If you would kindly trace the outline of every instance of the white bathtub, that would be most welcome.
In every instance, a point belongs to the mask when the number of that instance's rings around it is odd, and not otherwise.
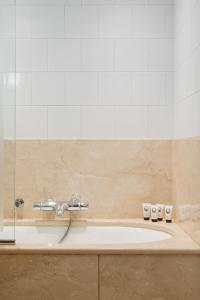
[[[161,241],[166,240],[171,238],[171,235],[167,232],[145,228],[138,227],[118,226],[74,226],[76,227],[71,227],[70,232],[62,243],[62,245],[76,246],[80,245],[90,245],[94,244],[99,245],[115,245],[146,243]],[[65,231],[66,227],[54,226],[56,227],[48,226],[16,226],[15,235],[17,245],[18,244],[43,244],[50,245],[57,244],[60,239],[63,235]],[[5,237],[8,230],[9,232],[9,227],[4,227],[4,231]]]

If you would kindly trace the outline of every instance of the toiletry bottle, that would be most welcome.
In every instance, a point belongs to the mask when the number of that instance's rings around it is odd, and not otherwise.
[[[158,214],[158,221],[162,221],[163,220],[164,210],[165,206],[162,204],[157,204]]]
[[[165,215],[166,223],[171,223],[172,221],[172,214],[173,206],[169,205],[166,205],[165,208]]]
[[[149,220],[151,215],[151,203],[144,203],[142,204],[143,208],[143,216],[144,220]]]
[[[158,210],[157,205],[151,205],[151,218],[152,222],[157,222],[158,220]]]

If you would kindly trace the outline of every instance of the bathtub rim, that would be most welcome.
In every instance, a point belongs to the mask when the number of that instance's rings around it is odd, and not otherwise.
[[[46,244],[43,245],[17,244],[13,246],[5,245],[0,246],[0,254],[6,254],[4,253],[15,254],[20,253],[27,254],[25,253],[46,254],[44,253],[53,254],[104,254],[153,254],[158,253],[163,254],[178,253],[186,254],[193,253],[200,254],[200,246],[186,233],[183,230],[177,223],[166,223],[163,221],[158,223],[154,223],[140,219],[75,219],[72,226],[110,226],[122,226],[146,228],[165,232],[171,234],[171,238],[161,241],[144,243],[117,245],[119,244],[109,245],[90,245],[83,244],[80,246],[58,245],[50,246]],[[16,220],[16,226],[62,226],[66,223],[68,219],[45,220],[43,219],[33,219],[29,220]],[[4,225],[9,225],[9,220],[7,220]]]

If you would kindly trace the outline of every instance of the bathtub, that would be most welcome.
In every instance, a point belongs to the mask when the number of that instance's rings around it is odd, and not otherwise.
[[[120,299],[129,300],[138,295],[137,299],[177,299],[174,295],[174,291],[179,295],[179,299],[190,299],[199,300],[200,290],[198,280],[200,273],[200,248],[176,223],[168,224],[161,222],[155,224],[141,220],[90,220],[73,222],[69,234],[61,244],[57,243],[65,232],[67,220],[63,221],[30,220],[17,222],[15,233],[16,245],[1,245],[0,250],[0,258],[1,280],[0,299],[30,299],[31,295],[39,299],[71,299],[78,300],[82,299],[105,300]],[[2,233],[13,232],[13,227],[7,225],[3,227]]]
[[[165,240],[171,238],[170,234],[162,231],[145,228],[122,226],[76,226],[71,228],[68,234],[61,244],[66,245],[77,245],[75,246],[86,244],[91,245],[93,244],[98,245],[105,244],[103,245],[126,244],[144,243],[155,242]],[[57,244],[63,235],[66,229],[65,227],[33,226],[17,226],[15,232],[16,244],[45,244],[52,245]]]
[[[26,249],[35,251],[38,247],[39,250],[66,250],[66,251],[75,249],[76,251],[89,250],[96,251],[111,250],[116,251],[121,249],[129,251],[135,250],[144,251],[142,250],[178,249],[188,247],[186,248],[192,249],[196,246],[189,236],[175,223],[167,224],[164,222],[154,223],[141,220],[122,220],[98,220],[74,221],[68,234],[63,241],[59,243],[65,232],[67,227],[67,220],[57,221],[43,221],[23,222],[19,221],[15,227],[15,238],[16,246],[14,246],[15,250]],[[2,239],[13,235],[13,227],[9,226],[4,226],[1,230],[1,235]],[[9,246],[5,249],[12,249],[13,246]]]

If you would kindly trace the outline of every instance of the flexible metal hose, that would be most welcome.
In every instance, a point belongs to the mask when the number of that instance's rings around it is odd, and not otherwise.
[[[64,239],[65,239],[69,232],[71,227],[72,221],[72,212],[69,211],[69,223],[67,228],[61,239],[58,241],[58,244],[62,243]]]

